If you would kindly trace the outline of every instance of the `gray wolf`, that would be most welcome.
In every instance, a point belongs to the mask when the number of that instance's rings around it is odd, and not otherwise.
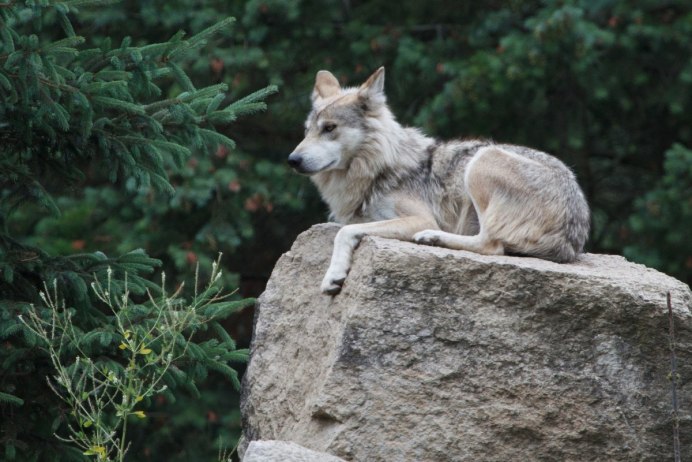
[[[310,176],[330,209],[331,218],[344,225],[336,235],[331,262],[321,286],[322,292],[334,295],[340,291],[351,265],[353,251],[366,234],[491,255],[523,255],[561,262],[573,262],[582,251],[589,232],[590,214],[588,204],[571,170],[554,156],[528,148],[477,140],[461,140],[442,142],[426,136],[418,129],[404,127],[398,123],[386,103],[384,88],[384,67],[372,74],[359,88],[342,88],[335,76],[324,69],[317,73],[312,94],[312,109],[305,124],[305,138],[289,156],[288,163],[297,172]]]

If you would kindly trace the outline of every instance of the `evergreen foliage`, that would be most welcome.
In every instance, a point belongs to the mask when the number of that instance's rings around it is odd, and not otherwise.
[[[0,110],[1,292],[0,401],[2,423],[15,418],[25,442],[48,444],[53,413],[41,420],[38,402],[54,402],[39,377],[46,365],[17,359],[32,353],[14,319],[26,300],[38,303],[36,288],[56,277],[71,307],[94,303],[79,286],[95,273],[101,279],[110,265],[119,277],[130,271],[133,288],[146,289],[149,272],[164,269],[170,281],[191,280],[198,261],[204,269],[223,251],[227,267],[243,275],[246,285],[267,277],[278,255],[288,247],[297,233],[326,218],[326,210],[308,179],[290,173],[283,163],[300,139],[316,70],[331,69],[345,85],[357,85],[379,66],[387,66],[387,98],[402,123],[423,126],[428,134],[441,137],[488,137],[497,141],[525,144],[554,153],[575,169],[595,214],[589,251],[621,253],[692,283],[692,261],[683,237],[692,224],[688,211],[692,136],[692,11],[687,1],[570,0],[566,1],[436,2],[370,0],[204,0],[124,0],[88,8],[85,2],[4,2],[0,7]],[[154,416],[139,424],[148,430],[133,435],[133,453],[143,460],[190,460],[208,448],[208,435],[222,434],[229,446],[240,419],[227,383],[212,379],[212,388],[194,400],[154,400]],[[282,86],[282,93],[272,99],[272,110],[225,125],[204,119],[208,107],[217,110],[271,83]],[[92,136],[80,137],[89,113],[80,98],[43,80],[77,88],[80,94],[106,97],[92,105]],[[205,39],[212,47],[173,33],[181,28],[196,36],[229,15],[239,20]],[[197,88],[228,85],[197,106],[188,100],[165,106],[180,96],[190,95],[190,83]],[[81,79],[92,79],[80,86],[78,67],[85,65],[87,49],[103,57]],[[8,69],[8,33],[14,48],[26,51]],[[103,312],[97,306],[79,310],[95,326]],[[160,60],[169,46],[182,48],[172,55],[176,67]],[[31,400],[10,388],[30,383]],[[249,337],[249,325],[234,324],[235,335]],[[234,286],[239,280],[226,270],[223,285]],[[159,140],[144,147],[127,136]],[[234,140],[237,146],[216,138],[204,128]],[[113,147],[105,152],[98,143],[98,134]],[[17,79],[20,58],[28,80]],[[129,259],[152,258],[132,269]],[[65,40],[51,57],[49,44]],[[10,105],[9,81],[18,99]],[[27,109],[22,109],[22,94],[31,99]],[[13,430],[0,439],[15,441]],[[98,96],[90,85],[102,85]]]
[[[139,187],[134,178],[114,186],[90,171],[79,195],[61,194],[54,198],[64,213],[60,216],[44,216],[37,220],[35,211],[28,209],[15,215],[12,225],[15,234],[26,234],[28,243],[61,254],[71,253],[76,249],[87,251],[101,250],[118,255],[133,248],[145,248],[150,255],[162,261],[163,267],[173,280],[191,279],[197,261],[204,268],[209,266],[219,251],[227,256],[224,263],[239,268],[253,265],[254,258],[236,259],[236,250],[254,236],[254,216],[275,212],[289,202],[294,205],[299,202],[286,185],[294,179],[286,175],[285,167],[263,159],[276,148],[264,148],[253,157],[248,155],[243,148],[268,139],[266,132],[253,137],[245,136],[247,124],[242,118],[229,126],[216,126],[220,130],[205,135],[219,134],[242,141],[238,146],[220,143],[211,149],[196,149],[186,158],[184,167],[167,169],[168,178],[175,191],[167,198],[153,197],[148,189]],[[143,46],[168,40],[172,31],[180,28],[199,34],[213,26],[219,18],[230,14],[221,8],[224,2],[124,2],[81,12],[80,19],[95,24],[90,29],[89,40],[96,44],[129,40],[132,46]],[[229,43],[238,24],[232,26],[218,32],[216,40],[200,52],[176,54],[176,63],[189,74],[190,80],[212,87],[223,85],[229,86],[226,98],[217,98],[216,105],[231,99],[236,117],[263,107],[260,97],[263,91],[273,92],[275,88],[265,77],[253,82],[238,82],[223,69],[232,62],[245,62],[247,53],[240,47],[231,49]],[[166,78],[158,82],[163,95],[173,98],[186,89],[184,79]],[[230,271],[225,274],[226,285],[237,285],[238,281]],[[256,91],[265,84],[266,90]]]
[[[98,250],[71,255],[25,235],[23,224],[40,222],[47,217],[86,231],[69,208],[69,196],[79,201],[85,184],[106,185],[113,201],[122,190],[156,203],[175,191],[170,179],[197,153],[234,149],[235,142],[217,129],[241,117],[265,109],[263,98],[277,90],[271,86],[231,102],[224,82],[197,88],[180,62],[233,23],[233,18],[214,23],[188,38],[180,31],[157,43],[135,44],[126,36],[116,43],[104,37],[94,41],[80,34],[79,10],[105,2],[80,0],[62,2],[30,1],[0,3],[0,341],[0,437],[4,450],[4,460],[82,460],[82,454],[62,444],[52,435],[65,424],[66,411],[44,381],[52,373],[49,359],[38,347],[38,338],[18,319],[33,304],[47,315],[47,309],[39,294],[43,282],[55,283],[72,316],[80,349],[84,354],[115,367],[120,364],[117,346],[121,340],[113,329],[113,316],[88,287],[94,279],[103,286],[108,279],[113,295],[125,294],[125,284],[142,321],[149,316],[146,306],[136,300],[148,290],[156,295],[158,287],[147,279],[162,263],[141,250],[127,251],[113,258]],[[229,364],[245,360],[245,352],[238,349],[219,322],[233,312],[253,303],[250,299],[209,306],[203,314],[213,328],[203,337],[195,337],[183,357],[166,372],[167,400],[174,400],[173,390],[184,389],[197,395],[197,385],[212,371],[238,387],[237,373]],[[107,204],[98,199],[90,204],[94,213],[109,213]],[[138,230],[122,229],[124,235]]]
[[[662,268],[673,274],[685,275],[690,273],[692,266],[692,243],[689,238],[689,225],[692,221],[692,150],[680,144],[676,144],[665,153],[664,173],[651,190],[637,200],[635,211],[630,217],[629,226],[637,240],[624,248],[624,255],[653,267]]]

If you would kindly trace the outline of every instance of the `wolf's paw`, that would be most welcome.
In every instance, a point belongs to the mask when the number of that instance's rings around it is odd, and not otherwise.
[[[346,278],[346,272],[328,271],[323,280],[321,286],[321,292],[325,294],[331,295],[335,295],[340,292],[344,282]]]
[[[437,246],[441,244],[441,232],[436,230],[425,230],[415,234],[413,238],[416,243],[426,245]]]

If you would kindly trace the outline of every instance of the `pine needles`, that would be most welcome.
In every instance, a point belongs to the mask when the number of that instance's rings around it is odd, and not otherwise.
[[[230,301],[218,297],[218,263],[212,274],[213,291],[196,293],[188,303],[148,279],[162,264],[138,249],[116,257],[97,252],[52,256],[38,243],[13,235],[12,217],[60,216],[65,191],[86,195],[84,181],[112,183],[114,188],[169,194],[175,191],[169,177],[185,166],[193,153],[234,146],[234,141],[216,130],[240,117],[266,108],[263,99],[277,89],[269,86],[239,101],[231,102],[226,84],[197,87],[180,63],[180,58],[199,49],[219,31],[232,26],[233,18],[225,19],[187,39],[181,30],[165,42],[136,45],[127,37],[119,42],[83,36],[84,24],[75,20],[79,10],[111,2],[95,0],[51,1],[33,0],[0,4],[0,341],[0,426],[7,460],[64,460],[71,452],[55,444],[52,434],[65,426],[64,403],[74,412],[66,439],[97,459],[106,460],[126,454],[125,436],[112,433],[126,429],[129,416],[136,416],[152,394],[160,392],[172,401],[175,388],[198,393],[197,384],[213,370],[238,387],[238,375],[230,364],[246,357],[218,321],[254,301]],[[51,374],[50,388],[60,395],[51,395],[43,378]],[[209,335],[199,339],[192,334],[210,328]],[[50,288],[41,287],[42,281],[50,281]],[[136,408],[132,399],[143,398]]]
[[[18,165],[24,168],[25,176],[12,178],[0,173],[0,184],[20,186],[48,172],[43,167],[47,159],[66,172],[65,178],[78,177],[79,159],[99,158],[99,164],[107,167],[110,180],[114,182],[121,178],[135,178],[141,187],[170,192],[166,159],[171,158],[178,164],[190,155],[190,147],[199,148],[219,145],[234,146],[233,140],[216,132],[216,125],[231,123],[241,116],[266,109],[262,100],[278,90],[270,86],[232,103],[225,98],[226,85],[222,84],[197,89],[176,60],[205,44],[213,34],[232,25],[233,18],[225,19],[185,40],[180,32],[167,41],[134,48],[127,37],[119,46],[111,46],[107,41],[99,47],[85,48],[86,39],[75,34],[68,15],[77,6],[85,6],[95,2],[58,3],[35,2],[30,8],[15,6],[0,9],[0,85],[3,89],[0,107],[0,136],[4,141],[1,151],[22,153],[10,162],[0,162],[0,171],[5,172],[3,163],[16,169]],[[42,29],[58,22],[68,37],[46,42],[33,32],[29,24],[38,23]],[[36,197],[28,196],[23,188],[16,187],[3,201],[37,200],[55,212],[45,192],[36,188]],[[177,96],[163,98],[162,85],[170,83],[172,78],[182,90]]]

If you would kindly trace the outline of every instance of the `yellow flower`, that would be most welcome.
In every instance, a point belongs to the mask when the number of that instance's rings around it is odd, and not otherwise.
[[[98,455],[100,459],[106,456],[106,448],[103,446],[91,446],[88,450],[83,453],[85,455]]]

